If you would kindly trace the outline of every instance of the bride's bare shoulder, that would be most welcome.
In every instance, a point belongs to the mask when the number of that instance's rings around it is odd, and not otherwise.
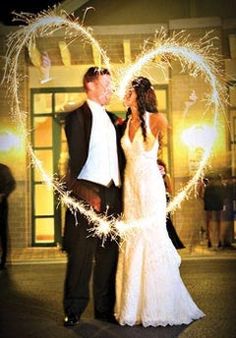
[[[150,120],[150,127],[154,135],[156,135],[160,132],[165,132],[169,126],[168,121],[166,117],[163,113],[158,112],[156,113],[151,113]]]

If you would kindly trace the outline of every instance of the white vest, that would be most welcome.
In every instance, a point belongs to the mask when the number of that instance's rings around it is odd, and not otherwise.
[[[89,151],[87,160],[80,173],[78,176],[78,179],[82,179],[94,182],[105,186],[109,186],[113,179],[115,186],[120,186],[120,175],[119,171],[117,149],[116,136],[116,132],[114,127],[104,107],[93,101],[88,99],[87,102],[90,109],[92,113],[92,124],[90,140],[89,145]]]

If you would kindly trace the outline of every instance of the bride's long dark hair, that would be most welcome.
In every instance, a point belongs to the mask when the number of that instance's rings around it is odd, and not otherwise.
[[[137,106],[141,123],[142,134],[145,142],[147,133],[146,128],[147,130],[146,123],[144,117],[145,112],[153,113],[157,113],[158,112],[156,95],[154,89],[151,84],[151,83],[148,78],[140,76],[138,77],[132,81],[132,87],[135,91],[137,96]],[[126,115],[127,119],[128,117],[131,113],[131,109],[129,108]]]

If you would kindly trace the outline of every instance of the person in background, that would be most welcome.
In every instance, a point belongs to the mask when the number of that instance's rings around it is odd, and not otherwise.
[[[16,183],[11,171],[9,167],[2,163],[0,163],[0,232],[1,248],[2,252],[1,255],[0,270],[1,270],[5,269],[6,265],[7,254],[8,246],[8,198],[11,193],[12,193],[16,186]]]
[[[172,221],[170,213],[167,214],[166,225],[168,234],[172,242],[176,249],[181,249],[185,248],[184,244],[182,242],[179,237],[173,224]],[[172,193],[172,186],[170,177],[167,171],[166,165],[164,161],[158,158],[157,162],[158,166],[163,178],[166,190],[166,197],[167,203],[169,203]]]
[[[235,219],[236,203],[236,176],[228,176],[223,179],[223,183],[225,188],[224,200],[223,217],[222,216],[224,225],[222,231],[222,248],[227,249],[234,249],[236,248],[232,245],[234,237],[234,228],[233,224]]]
[[[215,230],[217,247],[222,247],[222,214],[224,206],[225,189],[224,185],[222,181],[221,175],[217,174],[211,174],[204,178],[201,186],[200,195],[203,199],[204,203],[204,209],[206,213],[206,224],[207,244],[208,248],[212,248],[213,238],[213,230],[212,224],[213,218],[215,215],[217,226]]]

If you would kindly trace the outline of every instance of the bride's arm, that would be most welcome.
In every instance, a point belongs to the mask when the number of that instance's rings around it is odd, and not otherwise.
[[[169,126],[166,116],[162,113],[158,112],[151,115],[150,120],[150,128],[152,133],[155,138],[159,139],[163,137],[166,133]]]

